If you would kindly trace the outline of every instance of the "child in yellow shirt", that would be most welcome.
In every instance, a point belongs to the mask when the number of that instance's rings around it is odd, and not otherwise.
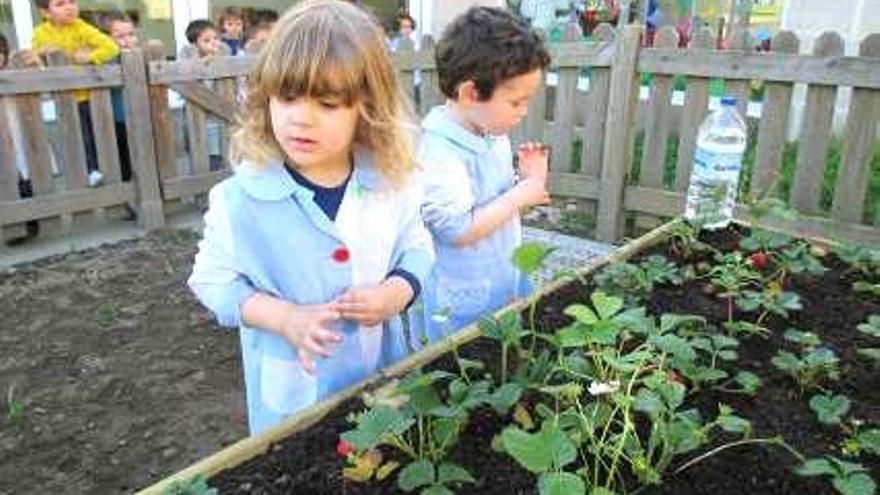
[[[45,20],[34,29],[32,40],[33,49],[41,54],[54,50],[61,50],[70,62],[77,65],[102,64],[111,60],[119,54],[119,49],[114,41],[98,29],[79,18],[79,12],[76,0],[35,0],[35,4]],[[98,186],[104,177],[98,169],[97,157],[87,90],[74,91],[74,96],[77,101],[86,155],[88,178],[89,185],[93,187]]]

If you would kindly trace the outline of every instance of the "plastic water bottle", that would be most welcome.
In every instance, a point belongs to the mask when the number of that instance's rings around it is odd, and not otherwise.
[[[689,186],[687,192],[685,217],[697,226],[711,230],[725,227],[729,224],[733,216],[743,155],[746,148],[747,131],[745,123],[736,109],[736,97],[725,96],[721,100],[721,106],[707,117],[699,128]]]

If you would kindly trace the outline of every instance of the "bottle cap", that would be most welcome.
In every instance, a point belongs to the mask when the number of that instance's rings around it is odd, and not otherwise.
[[[737,98],[734,96],[726,95],[721,97],[721,105],[724,106],[735,106],[737,102]]]

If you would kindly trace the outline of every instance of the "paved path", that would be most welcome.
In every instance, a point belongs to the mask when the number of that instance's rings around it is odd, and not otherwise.
[[[0,270],[54,255],[91,248],[102,244],[113,243],[142,236],[144,232],[131,222],[115,221],[108,221],[104,223],[83,227],[76,235],[51,239],[38,239],[16,247],[0,246]],[[526,227],[523,232],[525,240],[545,243],[558,247],[548,259],[542,272],[541,280],[552,278],[553,274],[561,270],[575,268],[592,258],[607,253],[613,246],[575,237],[539,229]],[[191,228],[197,230],[201,229],[201,217],[193,212],[183,212],[168,219],[168,226],[175,228]]]

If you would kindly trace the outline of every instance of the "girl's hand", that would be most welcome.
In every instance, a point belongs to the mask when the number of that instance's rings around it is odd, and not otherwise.
[[[549,148],[543,144],[530,141],[519,145],[517,150],[519,174],[521,178],[536,178],[545,183],[548,171]]]
[[[343,319],[351,320],[365,326],[374,326],[380,324],[402,310],[412,297],[412,290],[408,283],[400,277],[392,276],[380,284],[372,285],[367,285],[349,288],[336,302]]]
[[[315,364],[314,359],[316,355],[326,357],[331,356],[335,347],[342,340],[342,336],[329,328],[329,324],[341,318],[341,314],[334,304],[304,305],[297,305],[289,304],[279,333],[285,337],[297,350],[299,360],[305,371],[311,374],[315,373]]]

